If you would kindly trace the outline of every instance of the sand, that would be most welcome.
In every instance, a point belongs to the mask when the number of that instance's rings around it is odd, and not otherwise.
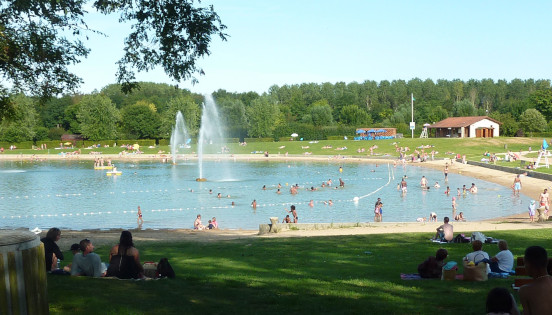
[[[428,237],[434,234],[436,229],[441,223],[417,222],[395,223],[381,222],[368,227],[342,228],[319,230],[293,230],[272,234],[258,235],[258,230],[237,230],[195,231],[187,229],[132,230],[134,241],[156,241],[171,242],[183,240],[188,240],[201,242],[224,241],[247,238],[302,237],[349,235],[381,234],[388,233],[423,232],[428,233]],[[550,223],[530,223],[527,212],[515,215],[481,221],[465,222],[453,222],[455,233],[465,233],[469,234],[474,231],[481,231],[492,236],[492,231],[501,230],[535,229],[550,228]],[[334,161],[338,163],[379,163],[383,164],[392,163],[392,159],[374,158],[349,158],[341,156],[294,156],[272,155],[267,158],[261,155],[213,155],[205,158],[215,160],[228,159],[242,161],[270,160],[281,161],[301,160],[306,161]],[[481,167],[454,162],[449,169],[449,173],[457,173],[492,182],[508,187],[512,186],[516,174]],[[72,243],[76,243],[84,238],[89,238],[98,246],[115,244],[118,240],[121,230],[95,230],[67,231],[63,230],[62,238],[58,243],[62,250],[68,249]],[[2,154],[0,160],[65,160],[69,159],[92,160],[97,156],[87,154],[63,157],[57,154],[30,156],[32,155],[10,155]],[[544,188],[548,188],[552,185],[549,181],[523,176],[521,193],[533,199],[537,199]],[[167,155],[129,155],[122,157],[115,155],[101,155],[106,159],[127,161],[138,160],[157,160],[161,162]],[[437,160],[420,163],[409,163],[409,165],[442,169],[449,160]],[[193,160],[198,158],[192,155],[185,155],[178,158]],[[41,237],[47,232],[43,231]]]

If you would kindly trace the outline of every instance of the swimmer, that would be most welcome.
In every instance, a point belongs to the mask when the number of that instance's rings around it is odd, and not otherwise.
[[[262,190],[266,190],[266,185],[263,185]]]
[[[450,188],[448,185],[447,188],[444,193],[448,196],[450,193]]]
[[[221,198],[222,197],[221,193],[218,193],[217,196],[217,198]]]
[[[329,200],[328,203],[328,205],[332,206],[333,205],[333,201],[331,200]]]
[[[254,208],[252,209],[256,209],[257,205],[257,204],[256,200],[252,200],[254,201],[251,203],[251,206]]]
[[[460,196],[461,194],[460,188],[457,188],[457,196]]]
[[[428,183],[426,178],[424,177],[426,176],[422,176],[420,183],[420,185],[423,189],[424,188],[426,187]]]
[[[209,194],[212,194],[212,189],[209,189]]]
[[[430,222],[437,222],[437,214],[435,212],[431,212],[429,217]]]
[[[440,188],[440,186],[438,182],[435,182],[434,187],[435,188]]]
[[[235,202],[233,200],[231,203],[231,206],[235,206]]]
[[[466,195],[467,194],[467,190],[466,185],[463,185],[462,191],[463,195]]]
[[[276,193],[279,194],[281,194],[281,190],[278,188]]]
[[[407,184],[405,180],[406,176],[404,176],[400,184],[401,190],[403,194],[406,194],[407,192]]]
[[[345,183],[344,182],[340,177],[339,180],[339,185],[340,187],[344,187]]]
[[[309,205],[311,207],[315,206],[314,205],[313,200],[310,200]]]
[[[339,172],[342,173],[343,171],[343,169],[341,165],[339,168]]]
[[[282,186],[279,182],[277,187],[279,188],[282,188]]]
[[[477,193],[478,189],[475,185],[475,183],[472,183],[472,185],[470,189],[470,192],[474,194]]]

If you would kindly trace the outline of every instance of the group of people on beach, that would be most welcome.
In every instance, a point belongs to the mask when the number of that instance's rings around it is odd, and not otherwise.
[[[125,279],[137,279],[144,278],[144,271],[140,259],[139,251],[134,246],[131,232],[127,231],[122,231],[118,244],[114,245],[110,250],[108,263],[102,262],[100,256],[94,252],[95,247],[90,239],[84,239],[77,243],[71,245],[70,250],[73,256],[72,262],[60,269],[60,261],[65,258],[62,252],[56,243],[61,237],[61,229],[53,227],[49,230],[44,238],[41,239],[44,247],[46,267],[46,271],[50,273],[77,276],[100,277],[115,277]]]
[[[208,224],[207,225],[203,225],[201,220],[201,216],[199,213],[196,217],[196,219],[194,222],[194,230],[214,230],[219,228],[218,226],[218,222],[216,219],[216,217],[214,217],[210,220],[208,220]]]

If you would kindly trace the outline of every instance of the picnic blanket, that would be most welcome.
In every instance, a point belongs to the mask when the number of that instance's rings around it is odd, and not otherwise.
[[[439,279],[437,278],[423,278],[417,273],[409,274],[401,273],[400,276],[402,280],[422,280]],[[456,276],[456,280],[463,280],[463,275],[461,274],[457,274]]]

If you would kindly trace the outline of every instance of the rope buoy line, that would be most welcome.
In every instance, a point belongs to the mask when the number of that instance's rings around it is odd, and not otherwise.
[[[138,210],[121,210],[119,211],[109,211],[87,212],[61,213],[62,214],[45,214],[23,215],[8,215],[2,216],[2,219],[18,219],[39,218],[62,217],[70,217],[93,216],[101,215],[124,214],[136,214]],[[236,207],[229,205],[227,206],[197,207],[179,208],[151,209],[142,209],[142,213],[149,213],[176,212],[191,211],[195,212],[210,209],[231,209]],[[268,204],[258,204],[256,208],[282,207],[292,205],[308,205],[311,201],[305,201],[303,202],[270,203]],[[337,200],[332,200],[333,203],[350,202],[353,200],[346,200],[339,199]],[[316,201],[315,204],[323,204],[328,201]]]
[[[55,194],[38,195],[6,196],[0,196],[0,200],[25,199],[40,198],[40,199],[57,197],[58,198],[81,197],[85,197],[90,196],[80,193],[59,193]],[[137,193],[142,194],[146,193],[169,192],[169,189],[160,189],[156,190],[155,189],[151,190],[134,190],[118,192],[121,194],[133,194]],[[350,179],[346,178],[345,181],[366,180],[380,180],[384,178],[372,177],[374,178],[360,178]],[[219,186],[212,188],[202,188],[201,190],[205,191],[217,189],[221,190],[228,189],[233,189],[225,186]],[[315,182],[304,182],[299,185],[304,186],[312,186]],[[176,188],[175,191],[189,191],[193,188]],[[239,188],[255,188],[252,186],[246,185]],[[92,196],[102,195],[100,193],[93,192],[91,195]],[[113,195],[117,193],[113,191],[111,191],[106,194]],[[270,185],[269,187],[277,188],[277,185]],[[318,182],[315,183],[318,185]]]
[[[387,165],[388,167],[388,179],[387,183],[383,185],[375,190],[363,196],[357,198],[359,200],[372,195],[379,191],[389,184],[391,182],[392,176],[394,179],[394,174],[390,166],[389,162]],[[393,175],[391,174],[393,173]],[[355,197],[354,199],[356,199]]]

